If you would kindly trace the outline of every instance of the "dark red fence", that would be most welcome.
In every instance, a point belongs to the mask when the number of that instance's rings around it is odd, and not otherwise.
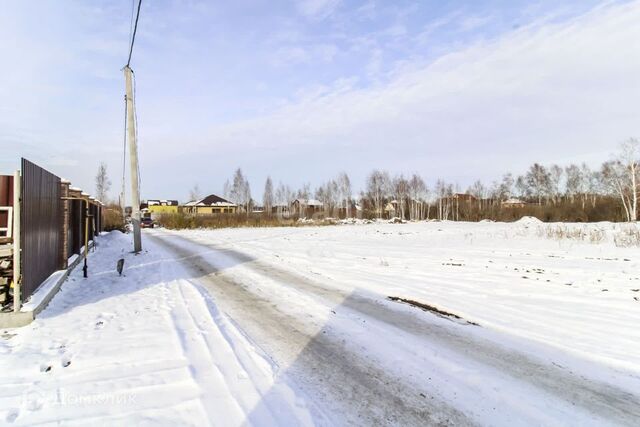
[[[61,232],[62,218],[61,182],[60,178],[25,159],[22,159],[21,214],[22,277],[21,294],[23,299],[28,298],[47,277],[61,267],[60,262]]]
[[[66,268],[69,257],[74,254],[79,254],[86,240],[93,241],[102,229],[102,205],[78,190],[71,191],[68,182],[62,183],[59,177],[25,159],[22,159],[20,224],[21,228],[21,254],[22,267],[21,294],[23,301],[33,294],[38,287],[55,271]],[[0,199],[14,196],[12,188],[0,176]],[[85,230],[87,214],[92,216],[88,224],[89,235],[85,237]],[[4,189],[5,184],[10,189]]]

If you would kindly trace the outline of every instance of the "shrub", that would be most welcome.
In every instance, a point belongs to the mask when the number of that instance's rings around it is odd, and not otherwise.
[[[103,226],[105,231],[109,231],[118,230],[125,233],[125,224],[123,215],[122,210],[119,206],[115,205],[110,205],[103,208],[104,222]]]
[[[261,227],[273,227],[315,225],[326,225],[335,224],[335,221],[323,221],[317,220],[299,221],[299,217],[282,218],[275,215],[269,216],[259,213],[246,215],[242,213],[236,214],[228,214],[195,215],[182,213],[163,214],[155,221],[160,225],[169,229],[217,228]]]
[[[640,230],[635,226],[629,226],[625,228],[622,228],[619,232],[614,235],[614,242],[616,246],[621,247],[640,246]]]

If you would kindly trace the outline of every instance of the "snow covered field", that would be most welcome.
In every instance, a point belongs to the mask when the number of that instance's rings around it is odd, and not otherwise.
[[[44,314],[29,327],[2,332],[0,340],[0,423],[123,424],[252,425],[639,425],[640,411],[640,247],[620,247],[621,225],[605,224],[547,226],[526,219],[518,223],[435,223],[348,225],[317,227],[171,231],[150,229],[145,235],[145,252],[135,257],[128,253],[130,237],[117,234],[104,236],[91,261],[88,281],[76,270]],[[403,297],[460,317],[445,316],[387,298]],[[115,261],[125,256],[125,277],[116,276]]]

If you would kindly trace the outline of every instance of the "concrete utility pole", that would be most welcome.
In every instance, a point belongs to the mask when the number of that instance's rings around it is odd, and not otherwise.
[[[128,65],[124,67],[124,71],[126,86],[127,121],[130,157],[132,204],[132,212],[131,216],[132,220],[134,243],[134,252],[140,252],[142,249],[140,224],[141,220],[140,211],[139,181],[138,170],[137,142],[136,137],[134,101],[132,85],[132,70]]]

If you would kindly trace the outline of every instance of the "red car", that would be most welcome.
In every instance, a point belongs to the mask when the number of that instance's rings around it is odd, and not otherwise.
[[[154,221],[150,218],[143,218],[141,221],[141,225],[140,223],[141,228],[154,228],[155,225]]]

